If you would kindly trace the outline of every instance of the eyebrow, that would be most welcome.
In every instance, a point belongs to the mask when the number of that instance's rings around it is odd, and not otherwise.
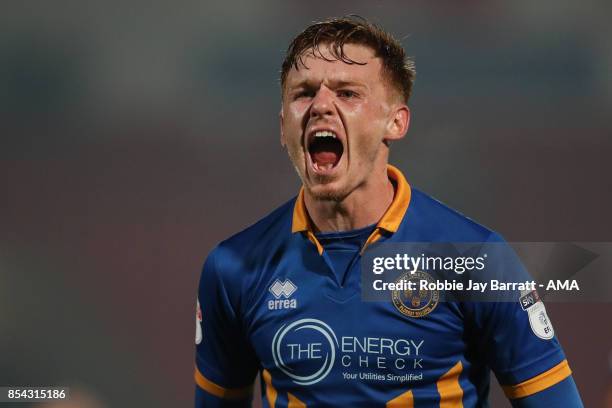
[[[357,81],[337,80],[331,80],[330,83],[332,87],[337,88],[341,88],[347,86],[354,86],[363,88],[367,88],[367,85]],[[312,81],[305,79],[294,84],[288,84],[288,89],[306,88],[310,88],[315,87]]]

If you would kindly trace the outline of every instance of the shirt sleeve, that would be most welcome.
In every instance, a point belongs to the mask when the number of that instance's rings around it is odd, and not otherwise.
[[[478,345],[488,366],[493,370],[507,397],[512,401],[524,399],[522,404],[531,396],[545,391],[571,377],[571,370],[557,338],[543,302],[535,289],[520,290],[506,290],[496,301],[472,302],[470,306]],[[499,259],[491,275],[501,281],[512,282],[531,281],[530,276],[510,246],[498,236],[492,240],[496,244],[488,246],[490,252],[495,252]],[[564,392],[572,395],[573,399],[580,401],[575,386],[563,388]],[[582,405],[566,405],[570,407],[578,407]]]
[[[232,278],[232,271],[224,271],[222,263],[218,258],[217,249],[210,254],[204,265],[198,291],[196,322],[196,350],[195,373],[196,390],[195,407],[246,407],[250,405],[254,379],[258,369],[258,364],[253,350],[247,339],[241,321],[239,306],[241,282]]]
[[[510,400],[513,408],[530,408],[553,407],[582,408],[584,407],[575,383],[572,376],[570,376],[554,385],[542,391],[523,398]]]

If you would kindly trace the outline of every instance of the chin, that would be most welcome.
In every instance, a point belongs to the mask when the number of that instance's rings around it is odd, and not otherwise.
[[[333,185],[337,183],[330,183],[326,184],[318,184],[313,186],[309,186],[307,189],[310,196],[316,200],[341,202],[347,197],[350,192],[348,188],[341,186]]]

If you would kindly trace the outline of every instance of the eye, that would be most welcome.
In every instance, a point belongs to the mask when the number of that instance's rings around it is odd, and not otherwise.
[[[342,98],[349,99],[353,98],[358,96],[358,95],[355,91],[348,89],[342,89],[337,92],[337,95]]]
[[[309,98],[311,98],[315,96],[315,92],[313,90],[305,89],[304,90],[300,90],[295,92],[293,96],[294,96],[294,99]]]

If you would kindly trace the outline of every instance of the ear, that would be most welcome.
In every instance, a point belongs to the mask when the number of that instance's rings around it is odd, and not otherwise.
[[[280,143],[283,148],[287,147],[286,146],[286,141],[284,132],[283,127],[284,118],[283,116],[283,112],[282,107],[279,113],[279,118],[280,138]]]
[[[387,134],[384,140],[387,141],[393,141],[402,139],[405,135],[409,127],[410,119],[410,109],[406,105],[402,104],[395,107],[389,121],[387,130]]]

